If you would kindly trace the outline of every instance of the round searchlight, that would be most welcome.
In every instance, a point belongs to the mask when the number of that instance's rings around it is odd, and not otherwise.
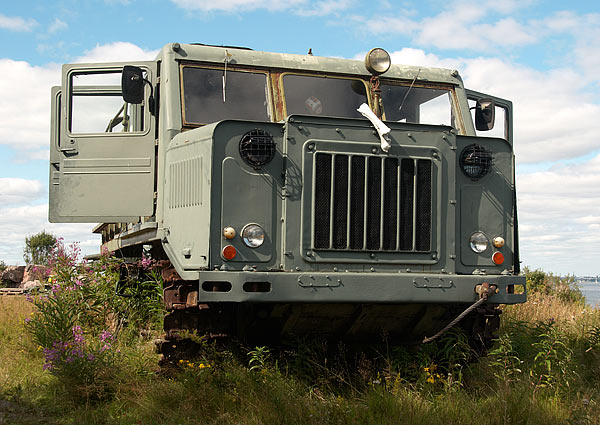
[[[387,51],[381,48],[372,48],[367,54],[365,58],[365,65],[367,69],[371,74],[375,75],[379,75],[384,73],[388,71],[391,65],[391,60],[390,56]]]

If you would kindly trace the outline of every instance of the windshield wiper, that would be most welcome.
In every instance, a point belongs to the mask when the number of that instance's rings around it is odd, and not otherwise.
[[[400,107],[399,105],[398,111],[402,111],[401,110],[413,86],[421,71],[421,68],[419,68],[417,73],[413,79],[402,101]]]

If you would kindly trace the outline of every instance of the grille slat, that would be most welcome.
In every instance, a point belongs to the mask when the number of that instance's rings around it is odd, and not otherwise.
[[[347,221],[348,199],[348,155],[336,155],[334,163],[335,170],[334,173],[334,183],[333,202],[332,237],[333,241],[332,246],[336,249],[347,249]]]
[[[399,229],[399,251],[412,251],[412,246],[413,236],[412,232],[413,228],[413,201],[414,161],[411,159],[402,159],[401,164],[401,171],[400,194],[401,204],[400,209],[401,219]]]
[[[350,249],[362,249],[363,245],[364,221],[364,207],[365,157],[359,156],[353,156],[351,160],[351,175],[350,198]]]
[[[331,164],[331,155],[327,154],[317,154],[315,162],[315,186],[318,190],[315,190],[314,230],[314,248],[321,249],[329,248],[330,224],[331,173],[332,175]]]
[[[431,185],[432,181],[431,172],[431,161],[425,160],[417,160],[417,167],[416,208],[415,231],[415,250],[418,251],[426,252],[431,250],[431,240],[430,236],[431,220]]]
[[[381,195],[381,159],[378,157],[368,157],[368,164],[367,191],[367,214],[366,237],[366,246],[367,250],[379,250],[380,246]]]
[[[397,252],[427,252],[432,250],[432,194],[433,174],[432,161],[428,159],[396,158],[384,158],[372,155],[333,154],[320,152],[315,155],[314,166],[313,199],[313,248],[323,250],[345,250]]]
[[[397,230],[398,186],[398,160],[395,158],[387,158],[384,163],[383,196],[383,235],[382,248],[385,250],[395,250],[397,245]]]

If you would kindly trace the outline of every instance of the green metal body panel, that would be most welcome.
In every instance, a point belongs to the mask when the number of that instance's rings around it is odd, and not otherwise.
[[[100,75],[96,64],[63,65],[62,91],[53,93],[53,105],[60,104],[59,114],[55,105],[52,112],[57,114],[52,122],[53,126],[50,153],[51,174],[49,208],[49,219],[54,222],[135,221],[141,216],[153,215],[153,198],[155,183],[155,141],[156,123],[151,117],[147,107],[144,112],[144,127],[140,132],[122,133],[92,133],[71,131],[73,96],[93,98],[120,96],[120,87],[106,84],[89,87],[73,86],[78,75]],[[144,62],[137,65],[144,67],[150,81],[156,80],[157,62]],[[103,64],[101,71],[107,74],[120,72],[125,64]]]
[[[226,120],[196,128],[185,127],[182,117],[181,63],[194,63],[221,68],[226,60],[233,67],[326,75],[359,76],[367,81],[369,76],[361,61],[262,52],[195,45],[168,45],[162,49],[155,62],[127,64],[145,67],[159,103],[156,117],[146,110],[144,132],[72,135],[68,130],[70,106],[52,107],[50,191],[50,221],[76,221],[131,222],[125,231],[105,243],[110,250],[154,241],[162,247],[181,278],[198,286],[200,302],[429,304],[466,304],[476,300],[475,286],[486,282],[499,287],[489,302],[495,304],[525,302],[526,293],[513,294],[513,285],[525,285],[525,278],[514,274],[515,243],[514,160],[512,145],[512,105],[507,101],[495,98],[507,111],[507,139],[476,137],[467,99],[490,97],[476,92],[466,92],[457,71],[395,65],[380,78],[409,84],[418,76],[419,84],[441,84],[452,89],[450,98],[455,127],[389,122],[392,149],[383,153],[377,133],[369,121],[361,119],[291,115],[274,122]],[[324,172],[317,162],[332,160],[332,176],[342,175],[335,167],[345,161],[367,164],[368,170],[400,163],[424,168],[423,183],[415,176],[414,211],[418,211],[418,201],[424,197],[430,206],[428,234],[419,242],[417,218],[412,217],[412,247],[402,249],[399,229],[395,247],[368,249],[369,232],[365,229],[362,249],[319,246],[317,198]],[[272,135],[277,149],[273,160],[258,170],[248,165],[240,156],[239,143],[243,134],[258,128]],[[460,171],[458,157],[464,148],[474,142],[493,152],[492,172],[476,182],[469,179]],[[506,244],[498,249],[506,259],[500,267],[491,262],[492,247],[478,255],[469,248],[469,236],[476,231],[505,238]],[[63,87],[52,92],[54,102],[70,90],[70,75],[74,72],[97,72],[116,69],[124,64],[68,65],[63,70]],[[266,231],[265,244],[255,249],[247,247],[239,236],[244,225],[256,222]],[[219,292],[202,288],[206,282],[229,282],[231,290]],[[233,245],[238,252],[234,260],[225,260],[221,253],[225,245]],[[269,79],[269,100],[274,103],[281,88]],[[76,140],[77,154],[60,149],[65,140]],[[265,293],[247,289],[248,283],[268,283]],[[239,234],[227,241],[222,233],[225,226],[232,226]],[[381,194],[385,197],[387,184],[381,176]],[[364,189],[365,201],[373,195]],[[331,223],[330,236],[336,231]],[[388,237],[382,230],[381,241]]]

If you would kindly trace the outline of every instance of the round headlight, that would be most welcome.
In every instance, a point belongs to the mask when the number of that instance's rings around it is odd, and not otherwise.
[[[491,153],[479,144],[472,144],[464,148],[460,156],[460,165],[461,169],[465,175],[473,180],[478,180],[490,172],[492,164],[492,158]]]
[[[367,54],[365,58],[365,65],[367,69],[371,74],[375,75],[379,75],[384,73],[388,71],[391,65],[391,59],[389,54],[383,49],[379,48],[375,48],[370,50]]]
[[[275,143],[272,135],[265,131],[259,129],[255,129],[244,134],[241,139],[239,145],[240,155],[247,164],[255,168],[259,168],[268,163],[273,159],[275,152]]]
[[[242,229],[241,236],[244,242],[248,247],[255,248],[260,247],[264,242],[265,237],[265,233],[262,227],[256,224],[248,224]]]
[[[482,232],[474,232],[470,237],[469,241],[471,249],[476,253],[481,253],[485,251],[488,247],[489,242],[487,236]]]

